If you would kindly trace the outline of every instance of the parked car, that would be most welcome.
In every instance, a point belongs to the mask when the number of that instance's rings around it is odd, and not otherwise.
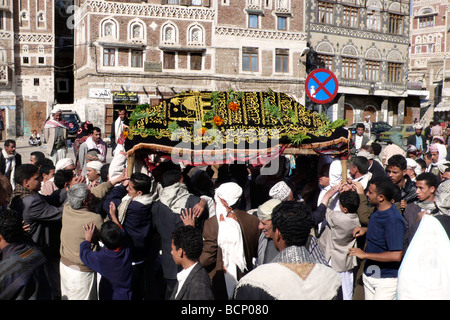
[[[380,133],[387,131],[391,129],[391,126],[386,122],[372,122],[371,133],[371,140],[374,141],[380,141]],[[356,126],[359,122],[356,122],[346,128],[353,134],[356,132]]]
[[[61,110],[61,116],[62,120],[68,122],[68,123],[72,122],[74,124],[74,128],[69,131],[68,135],[68,139],[74,140],[79,129],[81,124],[81,120],[77,112],[76,111],[68,110]],[[43,140],[45,140],[45,136],[43,130],[41,136]],[[45,120],[49,120],[50,116]],[[46,141],[43,142],[46,143]]]
[[[407,137],[411,136],[411,135],[415,134],[415,130],[413,126],[413,124],[397,124],[399,125],[394,125],[389,131],[383,132],[380,135],[380,139],[382,142],[386,142],[390,141],[390,136],[395,132],[399,132],[402,136],[402,143],[405,147],[407,144]]]

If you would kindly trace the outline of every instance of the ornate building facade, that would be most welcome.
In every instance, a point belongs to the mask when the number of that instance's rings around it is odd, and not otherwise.
[[[429,93],[427,100],[422,103],[425,108],[429,108],[433,111],[428,120],[448,120],[446,117],[446,111],[450,111],[450,103],[448,102],[450,95],[449,85],[445,81],[445,63],[448,50],[446,41],[448,29],[447,17],[448,5],[448,1],[430,0],[414,0],[412,3],[411,30],[411,45],[410,66],[409,79],[423,90]]]
[[[412,2],[411,31],[411,45],[410,64],[409,79],[418,88],[429,93],[422,103],[423,109],[427,110],[429,107],[432,111],[438,106],[437,112],[441,108],[445,108],[443,100],[442,102],[443,87],[444,65],[445,61],[447,25],[445,17],[447,9],[447,2],[435,0],[419,1],[415,0]],[[434,116],[432,112],[427,120],[438,119],[444,114],[438,112]]]
[[[325,109],[330,119],[347,118],[349,124],[363,121],[366,115],[370,115],[372,121],[384,121],[390,124],[409,123],[419,116],[419,106],[410,103],[407,85],[409,46],[410,7],[409,0],[392,1],[370,0],[365,1],[359,0],[315,0],[306,2],[306,25],[310,50],[307,59],[307,72],[320,68],[330,69],[339,80],[339,90],[335,100],[319,107],[307,99],[306,106]]]
[[[303,0],[171,0],[125,1],[86,0],[75,2],[78,7],[75,17],[75,106],[82,119],[98,119],[98,124],[108,136],[117,108],[125,106],[131,110],[135,104],[154,103],[180,92],[195,90],[202,91],[228,90],[243,91],[265,91],[269,89],[286,92],[300,100],[304,99],[305,61],[302,52],[306,46],[306,34],[304,28],[304,11]]]
[[[66,10],[73,0],[57,0],[53,1],[41,0],[0,0],[0,107],[3,119],[4,129],[1,136],[2,140],[9,138],[14,139],[19,136],[30,136],[33,130],[40,132],[52,107],[57,101],[56,96],[60,87],[55,79],[55,75],[60,74],[63,69],[72,69],[73,61],[72,56],[68,61],[59,58],[58,52],[65,50],[73,51],[72,47],[58,40],[56,35],[63,30],[70,30],[66,27],[66,20],[62,21],[60,13]],[[61,24],[55,32],[57,23]]]

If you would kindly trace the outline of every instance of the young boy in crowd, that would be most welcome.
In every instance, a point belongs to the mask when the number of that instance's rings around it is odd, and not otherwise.
[[[326,225],[325,229],[319,240],[319,245],[324,253],[326,259],[332,268],[340,274],[342,279],[343,300],[352,300],[353,294],[353,282],[355,269],[357,265],[357,261],[356,257],[347,255],[349,249],[355,246],[357,240],[353,236],[354,229],[361,226],[357,213],[360,202],[359,194],[354,190],[340,191],[339,198],[340,210],[327,210],[325,215]]]
[[[96,228],[94,224],[84,226],[86,240],[80,244],[80,257],[83,263],[91,269],[101,275],[99,287],[99,300],[131,300],[132,296],[131,284],[132,264],[129,248],[124,247],[123,238],[123,230],[119,224],[112,221],[106,221],[102,226],[100,232],[100,239],[104,246],[100,251],[95,252],[91,250],[91,242],[96,241],[94,234]]]
[[[41,180],[41,188],[40,193],[44,195],[49,195],[58,188],[54,185],[53,178],[55,174],[55,166],[52,164],[47,164],[42,166],[39,169],[39,173]]]

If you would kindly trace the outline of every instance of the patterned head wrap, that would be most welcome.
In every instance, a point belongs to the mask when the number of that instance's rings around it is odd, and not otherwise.
[[[291,191],[291,188],[283,181],[281,181],[277,183],[270,189],[269,194],[269,196],[274,199],[279,199],[277,200],[283,201],[287,199]]]
[[[439,210],[439,214],[448,215],[450,215],[450,180],[446,180],[442,182],[439,185],[435,194],[435,202],[436,206]]]

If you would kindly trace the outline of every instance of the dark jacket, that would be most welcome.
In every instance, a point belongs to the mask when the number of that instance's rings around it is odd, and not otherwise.
[[[356,134],[353,134],[351,139],[352,141],[352,147],[350,151],[351,154],[354,155],[359,151],[359,150],[360,149],[356,150],[355,143],[355,138]],[[365,145],[370,141],[368,137],[365,135],[363,135],[361,146],[361,147]]]
[[[415,134],[410,136],[407,139],[407,144],[410,145],[416,146],[416,136]],[[426,152],[427,150],[427,140],[425,136],[426,135],[421,135],[423,150],[421,151]]]
[[[29,225],[30,229],[29,233],[32,239],[39,247],[47,258],[52,257],[59,257],[60,237],[62,224],[61,223],[63,208],[63,203],[59,203],[52,198],[53,194],[50,196],[43,196],[37,193],[24,196],[22,199],[19,195],[13,197],[11,201],[10,208],[23,216],[24,223]],[[66,195],[65,189],[63,189],[58,196],[60,199],[61,194]],[[17,191],[17,186],[15,191]]]
[[[152,221],[151,208],[152,204],[146,205],[137,201],[131,201],[126,212],[126,217],[122,225],[126,233],[125,239],[130,244],[132,260],[135,262],[143,261],[148,254],[151,245],[152,235]],[[118,185],[112,189],[106,198],[103,204],[103,210],[109,213],[109,205],[112,201],[116,206],[117,209],[122,202],[122,198],[127,194],[126,187],[122,185]]]
[[[413,202],[418,199],[417,198],[416,190],[416,186],[415,182],[412,181],[408,175],[405,175],[406,182],[402,189],[401,190],[401,200],[405,200],[408,204]]]
[[[373,161],[373,162],[368,171],[372,173],[372,178],[387,178],[388,176],[385,170],[381,164],[378,161],[374,160]]]
[[[175,287],[169,300],[214,300],[214,296],[212,290],[211,282],[207,272],[199,262],[193,268],[186,279],[177,296],[178,289],[178,282]]]
[[[99,296],[100,300],[131,300],[132,294],[132,263],[129,248],[124,247],[119,250],[109,250],[105,248],[97,252],[91,251],[91,243],[87,241],[83,241],[80,245],[80,257],[84,264],[101,275],[99,290]]]
[[[0,260],[0,300],[51,300],[51,294],[49,281],[46,275],[44,266],[47,261],[43,254],[38,248],[30,246],[26,244],[9,244],[1,251]]]
[[[169,207],[159,201],[154,203],[151,210],[153,221],[152,223],[154,230],[158,233],[162,252],[162,264],[163,274],[165,279],[177,279],[177,273],[182,270],[175,263],[171,254],[172,233],[179,227],[184,225],[179,214],[174,213]],[[199,201],[199,197],[191,195],[186,202],[186,208],[193,208]],[[203,217],[208,217],[208,213],[204,212],[200,221],[198,219],[196,224],[200,227]]]
[[[6,175],[6,171],[5,173],[6,167],[6,160],[1,151],[0,154],[0,173],[4,175]],[[16,168],[20,165],[22,164],[21,157],[21,155],[17,153],[16,152],[15,159],[15,166]],[[0,151],[2,150],[0,147]],[[9,179],[9,176],[8,177]]]

